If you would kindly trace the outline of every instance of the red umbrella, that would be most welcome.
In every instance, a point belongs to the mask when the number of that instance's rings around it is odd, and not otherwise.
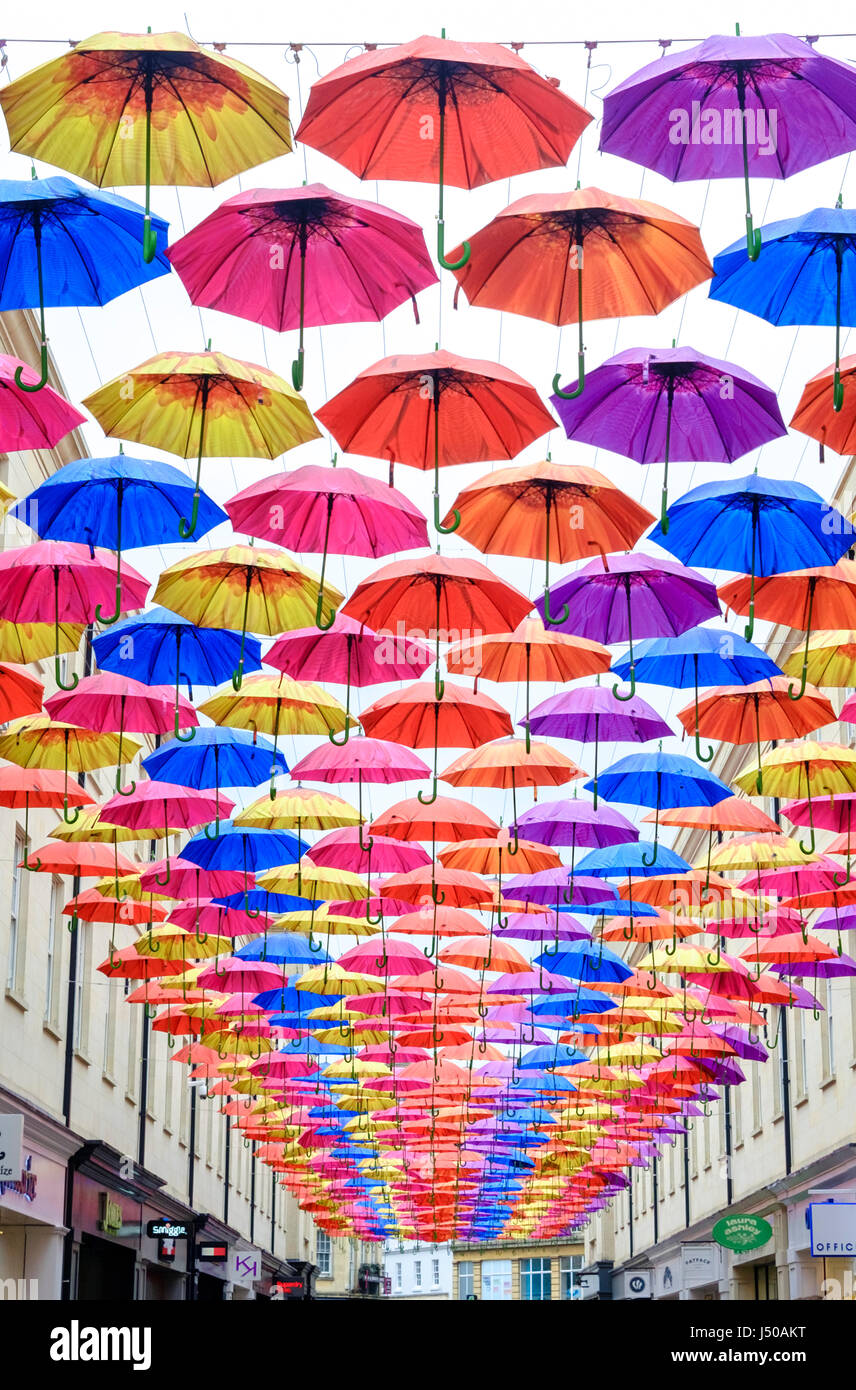
[[[0,806],[12,809],[24,809],[24,843],[29,849],[28,815],[31,808],[59,808],[63,806],[90,806],[95,804],[93,798],[78,784],[77,780],[62,773],[44,769],[13,766],[0,768]]]
[[[0,723],[5,723],[17,718],[40,713],[44,694],[44,685],[25,672],[22,667],[4,663],[0,668]]]
[[[437,747],[473,747],[513,733],[510,717],[498,703],[481,693],[476,694],[446,681],[438,697],[436,682],[419,682],[380,698],[359,715],[366,734],[374,737],[385,738],[417,748],[434,746],[432,794],[427,798],[420,792],[417,797],[425,806],[437,799]]]
[[[405,44],[360,54],[314,83],[296,138],[333,158],[361,177],[439,183],[437,258],[445,268],[456,268],[444,256],[443,184],[471,188],[521,173],[565,165],[573,147],[592,116],[511,50],[496,44],[477,44],[448,41],[425,35]]]
[[[465,358],[438,349],[435,353],[387,357],[361,372],[354,381],[315,414],[346,452],[390,460],[390,474],[395,460],[424,471],[434,468],[434,527],[443,533],[456,529],[461,519],[456,512],[449,528],[441,526],[439,502],[439,467],[512,458],[533,441],[553,428],[555,423],[532,386],[515,373],[497,363]]]

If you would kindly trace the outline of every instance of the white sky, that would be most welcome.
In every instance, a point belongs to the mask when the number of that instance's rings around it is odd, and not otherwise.
[[[142,9],[117,3],[64,5],[45,1],[8,17],[5,82],[68,50],[64,35],[78,40],[104,29],[188,30],[198,42],[226,41],[228,53],[264,73],[288,93],[295,128],[312,81],[355,53],[361,42],[400,42],[447,27],[448,37],[474,41],[525,42],[522,56],[590,110],[594,116],[567,168],[534,173],[471,191],[446,190],[447,247],[483,226],[510,201],[527,193],[574,188],[577,178],[612,192],[658,202],[699,224],[710,257],[743,234],[742,181],[674,184],[636,165],[597,153],[603,94],[659,55],[658,38],[672,38],[677,49],[716,31],[733,32],[733,18],[715,20],[709,7],[674,3],[639,6],[615,0],[588,16],[581,8],[531,1],[526,7],[503,0],[452,7],[426,3],[414,8],[371,0],[359,7],[330,0],[317,7],[276,7],[247,0],[241,7],[212,0],[187,8],[153,1]],[[443,271],[441,285],[420,295],[421,327],[415,326],[409,301],[383,323],[307,330],[305,397],[316,410],[363,368],[389,353],[431,351],[435,342],[464,355],[501,361],[531,381],[546,402],[557,360],[567,380],[576,373],[576,331],[466,306],[453,313],[454,276]],[[201,350],[207,341],[235,357],[268,365],[289,380],[297,334],[277,335],[239,319],[193,308],[175,273],[98,309],[49,309],[47,330],[70,397],[74,402],[159,350]],[[633,347],[689,346],[747,368],[778,391],[783,418],[789,420],[806,379],[833,361],[832,328],[780,328],[708,300],[706,284],[656,317],[586,325],[588,370],[616,352]],[[422,224],[430,251],[434,252],[436,189],[431,185],[361,182],[312,148],[298,147],[290,156],[249,171],[216,189],[154,189],[152,208],[169,220],[174,241],[242,187],[297,187],[305,179],[391,206]],[[856,200],[856,163],[847,158],[833,160],[782,182],[753,181],[755,225],[834,203],[842,189],[846,206]],[[542,459],[549,446],[556,461],[594,465],[657,513],[661,471],[567,441],[558,425],[551,437],[533,444],[518,461]],[[846,8],[835,3],[754,5],[737,14],[745,34],[773,29],[804,36],[807,15],[820,35],[856,27]],[[840,461],[829,451],[824,470],[817,470],[817,445],[797,433],[759,450],[760,473],[803,481],[829,497],[839,477]],[[251,460],[206,460],[202,486],[219,502],[280,468],[329,461],[331,448],[326,438],[293,451],[277,464]],[[535,598],[543,584],[543,563],[488,557],[487,564]],[[727,473],[728,465],[675,465],[671,468],[670,496]],[[333,556],[327,568],[330,581],[350,593],[375,562]],[[129,561],[152,578],[188,550],[181,543],[158,550],[130,552]],[[445,511],[459,490],[488,470],[482,464],[441,470],[441,496]],[[431,476],[399,465],[395,483],[431,513]],[[639,691],[679,728],[673,716],[692,696],[643,686]],[[819,52],[856,61],[856,38],[820,39]],[[523,689],[484,685],[517,718],[523,714]],[[90,421],[84,430],[92,455],[115,453],[118,445]],[[510,798],[479,790],[474,798],[490,813],[511,819]],[[415,789],[405,785],[373,790],[368,800],[375,812]],[[2,177],[28,179],[29,160],[3,152],[0,156]],[[283,747],[290,764],[318,741],[285,739]],[[445,554],[474,554],[469,545],[453,536],[442,541]],[[355,695],[357,711],[386,692],[374,686]],[[590,769],[590,751],[564,741],[560,746]],[[586,73],[586,50],[568,40],[600,39]],[[636,747],[603,748],[600,768]],[[361,458],[350,463],[383,478],[387,467]],[[290,41],[304,44],[299,68],[285,51]],[[194,466],[134,445],[128,452]],[[221,546],[229,537],[223,527],[200,543]],[[736,464],[737,476],[753,470],[755,454]],[[553,693],[553,687],[535,686],[532,704]],[[644,41],[608,46],[601,41],[638,36]],[[142,203],[142,189],[119,189],[126,195]],[[457,750],[440,750],[441,769]],[[318,557],[300,557],[317,570]]]

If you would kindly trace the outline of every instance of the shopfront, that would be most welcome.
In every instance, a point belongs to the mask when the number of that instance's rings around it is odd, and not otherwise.
[[[0,1299],[57,1300],[61,1294],[66,1176],[69,1157],[80,1147],[82,1140],[41,1112],[26,1105],[0,1090],[0,1124],[4,1133],[3,1152],[7,1153],[0,1184]]]

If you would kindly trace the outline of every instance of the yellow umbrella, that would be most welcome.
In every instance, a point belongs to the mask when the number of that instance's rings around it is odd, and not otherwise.
[[[249,828],[280,829],[296,828],[299,836],[304,830],[325,830],[362,824],[363,818],[355,808],[342,798],[324,791],[314,791],[297,786],[284,789],[272,799],[264,797],[256,801],[234,818],[234,825]]]
[[[362,901],[369,896],[369,884],[359,875],[347,870],[317,867],[309,858],[294,864],[272,868],[256,875],[256,886],[274,892],[298,896],[340,901]]]
[[[230,939],[207,935],[203,940],[195,933],[174,924],[167,923],[141,936],[135,944],[136,953],[143,956],[156,956],[164,960],[185,960],[204,959],[230,952],[233,944]]]
[[[74,173],[101,187],[145,185],[144,259],[151,262],[157,249],[149,212],[151,185],[215,186],[230,177],[292,150],[287,97],[269,80],[237,60],[201,46],[182,32],[135,34],[104,31],[74,45],[69,52],[34,69],[7,86],[0,96],[13,149]]]
[[[856,630],[820,630],[812,633],[807,645],[806,680],[815,685],[828,688],[847,688],[856,684]],[[801,644],[787,659],[782,669],[787,676],[801,677],[804,652]]]
[[[67,776],[69,772],[91,771],[120,761],[127,763],[135,758],[142,745],[126,736],[121,739],[114,733],[85,729],[59,721],[53,721],[46,715],[34,715],[10,722],[4,735],[0,736],[0,756],[21,767],[60,770]],[[70,816],[66,798],[63,809],[63,820],[70,825],[76,822],[81,811],[77,807]]]
[[[211,350],[199,353],[165,352],[153,357],[99,388],[83,402],[107,434],[147,445],[184,457],[197,459],[195,491],[191,519],[182,518],[178,529],[183,539],[191,539],[197,522],[202,457],[244,457],[272,459],[298,445],[321,435],[302,397],[285,381],[265,367],[246,363]]]
[[[344,596],[328,584],[322,593],[322,578],[283,551],[236,544],[220,549],[199,551],[169,567],[160,575],[153,601],[188,619],[198,627],[236,630],[240,625],[241,643],[239,662],[231,680],[236,691],[242,688],[245,638],[248,630],[270,637],[314,623],[317,609],[320,623],[325,616],[330,622]]]
[[[85,629],[83,626],[64,623],[58,625],[58,645],[55,645],[56,633],[54,625],[50,623],[18,623],[0,620],[0,660],[24,665],[59,654],[77,651]]]
[[[256,733],[266,733],[273,737],[275,749],[279,734],[328,734],[357,726],[336,698],[315,682],[301,682],[284,675],[272,676],[262,673],[254,673],[245,680],[239,693],[227,685],[199,707],[199,711],[221,726],[248,729]],[[275,766],[271,767],[270,799],[275,798]]]
[[[856,791],[856,749],[842,745],[809,739],[780,745],[764,755],[760,765],[764,780],[764,795],[776,797],[807,798],[810,830],[810,844],[799,843],[806,856],[814,853],[816,845],[812,808],[812,797],[827,796]],[[757,795],[754,772],[746,772],[736,779],[736,784],[750,796]]]
[[[385,983],[380,979],[344,970],[335,963],[311,967],[295,980],[295,988],[321,994],[330,994],[353,996],[384,992]]]
[[[805,854],[794,839],[783,834],[750,834],[730,838],[712,850],[709,861],[710,867],[720,872],[730,870],[748,871],[790,866],[803,866],[820,858],[818,854]],[[706,860],[694,867],[704,868]]]
[[[71,826],[62,821],[49,833],[50,837],[66,842],[87,840],[92,842],[109,843],[156,840],[179,834],[181,830],[173,829],[168,831],[164,828],[133,828],[113,825],[102,820],[100,810],[83,812]]]

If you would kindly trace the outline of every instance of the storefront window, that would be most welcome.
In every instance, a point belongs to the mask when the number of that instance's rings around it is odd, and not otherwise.
[[[487,1260],[482,1262],[481,1270],[482,1274],[482,1300],[499,1301],[512,1301],[512,1269],[510,1260]]]
[[[560,1257],[560,1296],[562,1300],[580,1299],[580,1273],[582,1266],[582,1255]]]
[[[316,1260],[320,1277],[330,1277],[332,1272],[332,1245],[331,1238],[326,1232],[318,1231],[316,1242]]]
[[[526,1301],[541,1301],[550,1300],[552,1296],[552,1289],[551,1260],[543,1257],[521,1260],[521,1298]]]
[[[458,1293],[459,1299],[464,1300],[470,1297],[474,1294],[474,1266],[472,1261],[461,1261],[458,1265]]]

